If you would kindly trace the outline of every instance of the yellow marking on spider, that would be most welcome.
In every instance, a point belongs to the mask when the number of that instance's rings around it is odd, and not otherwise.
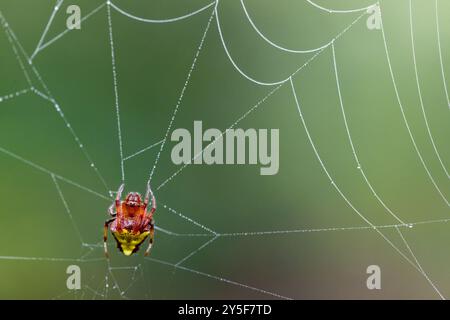
[[[113,234],[115,238],[120,245],[121,248],[123,252],[126,256],[130,256],[139,245],[146,239],[150,232],[146,231],[142,233],[135,233],[126,229],[122,229],[121,232],[113,232]]]

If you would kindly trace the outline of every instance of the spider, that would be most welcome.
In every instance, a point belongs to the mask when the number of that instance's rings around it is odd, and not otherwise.
[[[114,203],[109,207],[108,212],[113,218],[105,221],[103,238],[104,240],[104,248],[105,256],[108,258],[107,242],[108,226],[117,243],[118,248],[124,255],[129,256],[138,251],[140,246],[149,235],[149,245],[144,255],[148,255],[152,247],[154,235],[154,225],[153,214],[156,209],[156,202],[149,182],[147,187],[146,196],[142,204],[140,194],[136,192],[130,192],[126,197],[125,201],[121,201],[121,197],[124,187],[123,183],[119,188]],[[150,211],[146,211],[151,197],[152,206]]]

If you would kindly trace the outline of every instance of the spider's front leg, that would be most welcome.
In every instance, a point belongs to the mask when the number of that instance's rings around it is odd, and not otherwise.
[[[104,251],[106,258],[109,258],[109,256],[107,248],[107,242],[108,230],[109,224],[115,220],[117,218],[113,218],[106,221],[105,220],[103,236],[104,246]]]
[[[118,216],[118,227],[120,230],[121,226],[120,222],[121,212],[121,199],[122,193],[124,189],[124,183],[122,183],[119,188],[117,192],[115,200],[113,204],[109,207],[108,211],[111,216],[114,217]],[[114,213],[114,206],[116,211]]]
[[[150,229],[149,241],[149,245],[147,249],[144,254],[144,256],[148,256],[153,244],[154,236],[154,225],[153,214],[156,210],[156,201],[150,185],[150,180],[147,185],[147,188],[146,195],[144,203],[146,220],[149,221]],[[152,206],[150,211],[148,212],[147,210],[148,204],[150,200],[150,196],[151,198]]]
[[[122,183],[118,190],[116,194],[116,197],[114,202],[108,209],[108,213],[113,217],[117,215],[117,212],[119,207],[121,203],[121,196],[124,188],[124,184]],[[116,208],[116,211],[114,211],[114,208]]]
[[[147,208],[151,196],[152,207],[150,211],[151,212],[146,212],[146,215],[150,217],[151,218],[156,209],[156,201],[150,185],[150,180],[147,185],[147,189],[145,198],[144,203],[145,208]]]
[[[151,220],[150,225],[150,226],[149,245],[147,249],[144,254],[144,256],[148,256],[153,244],[154,236],[154,222],[155,221]]]
[[[124,190],[124,183],[122,183],[119,188],[116,194],[115,202],[116,206],[119,206],[120,204],[120,202],[123,190]]]
[[[114,202],[108,209],[108,214],[109,212],[110,216],[114,217],[117,215],[117,211],[116,213],[114,207],[115,209],[116,205]]]

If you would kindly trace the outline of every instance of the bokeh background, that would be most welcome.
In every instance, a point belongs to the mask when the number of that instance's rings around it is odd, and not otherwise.
[[[142,250],[131,258],[120,255],[110,235],[111,259],[109,269],[101,247],[103,221],[108,218],[109,192],[117,189],[121,180],[119,147],[107,13],[105,6],[82,23],[81,30],[70,31],[38,53],[31,64],[24,66],[37,90],[52,93],[106,183],[106,189],[51,102],[31,92],[0,102],[0,298],[79,299],[169,299],[278,298],[272,295],[237,285],[242,284],[294,299],[439,299],[429,282],[372,229],[220,237],[175,268],[175,264],[212,238],[207,236],[176,236],[157,231],[151,260],[144,259]],[[208,232],[167,209],[163,204],[217,232],[224,233],[367,226],[333,188],[315,156],[300,120],[289,83],[285,84],[236,126],[240,128],[278,128],[280,132],[280,170],[276,176],[260,176],[258,165],[189,166],[155,193],[160,205],[155,217],[158,227],[180,234]],[[390,77],[381,30],[368,30],[365,15],[334,43],[343,101],[353,141],[365,173],[384,202],[407,223],[449,218],[449,209],[429,180],[409,137]],[[213,7],[188,19],[168,24],[142,23],[111,9],[124,155],[129,155],[162,140]],[[356,167],[343,122],[334,75],[331,46],[295,75],[294,82],[310,133],[329,172],[350,201],[375,225],[398,224],[373,196]],[[202,120],[204,128],[226,129],[274,88],[251,83],[237,72],[225,54],[214,18],[172,127],[192,129],[194,120]],[[450,199],[450,184],[431,146],[420,105],[414,70],[407,0],[382,0],[381,6],[387,43],[405,115],[422,156],[443,195]],[[255,24],[269,39],[287,48],[306,49],[324,45],[363,13],[328,13],[303,0],[245,0],[246,7]],[[412,0],[415,46],[420,85],[430,128],[445,166],[450,169],[449,114],[440,67],[434,0]],[[282,52],[266,43],[249,24],[239,0],[223,0],[218,7],[223,34],[233,59],[243,71],[260,81],[282,81],[314,55]],[[444,222],[399,227],[425,272],[443,295],[450,296],[450,226]],[[34,52],[56,2],[43,0],[0,0],[0,11],[28,55]],[[116,5],[137,17],[160,19],[184,15],[208,4],[210,0],[113,0]],[[0,34],[0,97],[29,87],[4,28]],[[145,185],[160,146],[125,161],[126,191],[145,192]],[[79,4],[83,16],[105,2],[100,0],[64,1],[46,34],[44,44],[66,30],[66,9],[69,4]],[[438,0],[442,55],[445,75],[450,78],[450,1]],[[175,143],[168,141],[152,180],[156,187],[180,168],[171,163],[170,152]],[[342,10],[369,6],[374,0],[316,0],[319,5]],[[66,268],[73,263],[82,267],[82,291],[66,290]],[[366,267],[373,264],[381,266],[382,290],[366,289]],[[50,173],[37,169],[14,154],[104,196],[98,196],[56,177],[69,211],[69,215]],[[395,227],[381,230],[408,257],[413,260]],[[31,67],[35,67],[48,88],[43,87]]]

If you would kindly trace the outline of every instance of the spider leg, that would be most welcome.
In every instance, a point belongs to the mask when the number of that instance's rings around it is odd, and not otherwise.
[[[121,223],[120,217],[122,216],[121,207],[121,199],[122,193],[124,189],[124,183],[122,183],[119,188],[117,192],[114,204],[109,208],[110,215],[113,210],[114,205],[115,205],[116,209],[116,216],[118,216],[118,229],[121,229]]]
[[[113,219],[106,220],[104,224],[103,240],[104,242],[104,251],[106,258],[109,258],[109,256],[107,248],[107,244],[108,228],[109,224],[115,220],[117,218],[111,218]]]
[[[153,219],[150,223],[150,230],[149,241],[149,245],[147,249],[144,254],[144,256],[148,256],[153,244],[154,236],[154,224]]]
[[[151,219],[152,215],[156,209],[156,201],[150,185],[150,180],[147,185],[147,189],[145,198],[144,203],[145,208],[147,208],[151,196],[152,207],[148,215]]]
[[[115,204],[114,202],[108,209],[108,213],[113,217],[114,217],[118,214],[114,211]]]
[[[124,190],[124,183],[122,183],[119,188],[117,192],[115,201],[116,205],[116,206],[120,205],[120,202],[123,190]]]

